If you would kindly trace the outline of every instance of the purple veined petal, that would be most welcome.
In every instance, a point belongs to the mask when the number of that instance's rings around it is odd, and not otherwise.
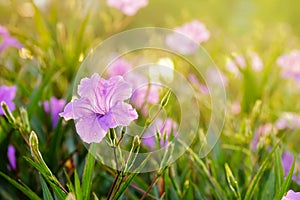
[[[90,101],[86,98],[80,98],[82,99],[77,99],[71,102],[66,105],[63,112],[59,114],[59,116],[64,117],[65,120],[69,120],[72,119],[77,120],[84,117],[88,117],[95,114],[95,111],[94,111]]]
[[[91,143],[93,142],[97,143],[101,141],[105,136],[107,132],[100,126],[99,117],[97,114],[92,114],[94,115],[91,115],[84,117],[81,118],[75,122],[75,126],[78,134],[83,141],[87,143]]]
[[[115,106],[110,109],[109,113],[99,119],[100,125],[104,130],[107,130],[109,128],[114,128],[118,126],[128,126],[131,122],[132,121],[138,118],[138,115],[136,111],[130,104],[122,102],[118,102]]]
[[[16,158],[16,154],[15,149],[13,145],[9,145],[8,148],[7,152],[7,156],[9,161],[9,166],[12,170],[16,170],[17,166]]]
[[[15,98],[17,87],[15,86],[8,86],[2,85],[0,88],[0,104],[2,101],[6,103],[10,111],[16,110],[15,109],[15,105],[13,101],[14,97]],[[0,115],[3,115],[3,111],[1,107],[0,111]]]
[[[90,78],[86,78],[82,79],[78,88],[78,92],[81,97],[67,104],[63,112],[59,115],[67,120],[71,118],[75,120],[76,129],[82,140],[88,143],[95,142],[100,142],[106,134],[109,128],[113,128],[119,126],[128,126],[131,121],[135,120],[138,116],[135,110],[131,105],[124,102],[123,101],[129,98],[132,94],[132,90],[130,84],[125,81],[122,76],[114,76],[107,80],[101,78],[96,73]]]
[[[116,76],[112,77],[104,84],[103,88],[102,93],[105,97],[106,109],[107,111],[107,107],[113,107],[117,102],[126,100],[130,98],[132,94],[132,89],[131,85],[127,82],[120,76]]]
[[[293,190],[289,190],[286,195],[286,196],[283,197],[282,200],[300,200],[300,192],[294,192]]]

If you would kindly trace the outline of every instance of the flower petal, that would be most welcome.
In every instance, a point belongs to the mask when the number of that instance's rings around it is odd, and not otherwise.
[[[87,117],[95,114],[90,102],[87,98],[82,98],[73,101],[67,104],[65,108],[64,107],[64,112],[63,112],[58,115],[65,118],[65,120],[73,119],[76,120],[81,118],[83,117]]]
[[[131,122],[132,121],[138,118],[138,115],[135,109],[129,104],[122,102],[118,102],[115,106],[111,108],[110,112],[106,114],[106,115],[99,119],[100,124],[103,129],[106,130],[109,128],[114,128],[118,126],[128,126]]]
[[[95,142],[97,143],[101,141],[105,136],[107,132],[100,127],[100,124],[98,118],[96,114],[86,117],[80,118],[75,124],[77,132],[81,138],[84,142],[89,143]]]

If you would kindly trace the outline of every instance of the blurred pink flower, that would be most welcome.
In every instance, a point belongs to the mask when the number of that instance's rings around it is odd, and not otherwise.
[[[9,161],[9,165],[7,166],[9,170],[16,170],[17,168],[16,153],[14,146],[10,144],[8,147],[7,154],[8,159]]]
[[[288,54],[284,54],[280,56],[277,60],[277,64],[281,67],[281,76],[284,78],[291,78],[294,80],[299,82],[300,80],[300,51],[298,50],[293,50]]]
[[[2,85],[0,88],[0,104],[2,101],[6,103],[10,111],[13,111],[15,109],[15,105],[13,101],[14,97],[15,98],[17,87],[15,86],[8,86]],[[0,115],[2,115],[4,114],[2,108],[0,110]]]
[[[284,172],[285,177],[287,176],[289,172],[293,162],[294,158],[294,157],[289,151],[285,151],[282,156],[282,165]],[[299,186],[300,184],[300,173],[298,167],[299,169],[299,164],[296,159],[296,162],[293,177],[292,175],[292,180],[296,182]]]
[[[116,8],[126,15],[131,16],[135,15],[136,13],[139,9],[148,5],[148,0],[107,0],[107,4],[108,6]]]
[[[50,99],[50,103],[49,101],[45,101],[43,105],[44,107],[45,112],[51,114],[52,124],[52,128],[54,129],[57,125],[59,118],[59,113],[63,111],[63,109],[66,103],[66,100],[64,99],[58,99],[55,97],[51,97]]]
[[[228,86],[228,78],[224,73],[219,70],[215,68],[209,67],[211,68],[208,68],[206,72],[205,77],[206,82],[211,84],[215,84],[220,85],[218,84],[223,84],[224,87]]]
[[[14,47],[19,49],[23,47],[23,46],[18,40],[11,36],[10,35],[6,28],[0,25],[0,42],[1,40],[0,47],[0,52],[5,50],[6,48],[10,47]],[[1,39],[2,36],[2,41]]]
[[[158,145],[156,145],[158,140],[157,135],[157,131],[160,136],[160,141],[159,139],[160,147],[164,147],[169,144],[168,143],[172,133],[173,136],[176,136],[178,134],[177,131],[178,127],[177,123],[170,118],[168,118],[164,121],[160,118],[155,120],[154,121],[145,134],[142,141],[143,144],[153,150]]]
[[[275,122],[275,126],[279,129],[299,129],[300,127],[300,116],[298,114],[289,112],[284,112],[286,113],[281,114],[280,118]]]
[[[124,59],[117,59],[116,61],[111,64],[107,70],[108,76],[109,77],[110,77],[118,75],[124,76],[123,75],[132,69],[132,67],[131,63],[130,63]]]
[[[231,105],[231,110],[232,114],[237,115],[241,112],[241,105],[239,101],[234,101]]]
[[[294,192],[293,190],[289,190],[286,195],[286,196],[283,197],[282,200],[300,200],[300,192]]]
[[[131,101],[136,107],[140,109],[141,113],[145,116],[148,114],[148,109],[146,105],[149,103],[152,104],[156,104],[159,102],[160,98],[159,93],[160,87],[156,85],[152,84],[149,85],[149,82],[147,78],[140,74],[133,71],[129,72],[132,68],[132,64],[127,61],[123,59],[119,59],[112,63],[108,70],[107,69],[108,77],[112,77],[116,75],[120,75],[123,76],[126,81],[131,84],[133,91],[132,98],[131,96]]]
[[[158,85],[150,84],[149,84],[147,79],[143,76],[139,74],[133,72],[126,74],[124,77],[125,80],[132,84],[133,90],[133,94],[131,98],[131,102],[138,108],[141,109],[141,112],[145,117],[148,113],[148,109],[147,104],[156,104],[159,102],[160,98],[159,92],[160,88]]]
[[[175,51],[177,51],[182,54],[190,54],[194,53],[197,49],[200,42],[201,43],[207,41],[210,37],[210,33],[206,28],[206,26],[202,23],[196,20],[193,20],[193,21],[186,23],[181,26],[174,29],[177,33],[175,33],[168,35],[166,39],[166,43],[169,47]]]
[[[227,70],[233,74],[237,77],[240,76],[240,69],[238,68],[245,69],[247,64],[244,56],[236,54],[234,54],[232,59],[227,60],[226,66],[225,66]],[[247,59],[248,58],[252,69],[257,72],[261,71],[263,67],[263,63],[261,59],[258,54],[253,52],[249,52],[247,55]]]
[[[251,146],[253,150],[257,149],[257,146],[260,140],[264,140],[266,136],[272,133],[273,131],[276,135],[276,130],[274,129],[273,124],[269,123],[263,125],[261,125],[258,127],[256,131],[252,140],[252,142]]]
[[[209,90],[205,84],[200,83],[200,82],[196,75],[194,74],[189,74],[188,77],[188,79],[193,86],[199,91],[203,94],[206,95],[210,94],[209,93]]]
[[[132,86],[120,76],[113,76],[107,80],[102,78],[98,74],[94,74],[89,78],[83,78],[78,87],[78,93],[80,98],[74,100],[66,105],[64,112],[59,114],[67,120],[74,119],[77,132],[83,141],[87,143],[99,142],[104,138],[107,133],[109,128],[115,128],[118,126],[127,126],[134,120],[138,118],[136,110],[129,104],[123,101],[130,98],[132,94]]]

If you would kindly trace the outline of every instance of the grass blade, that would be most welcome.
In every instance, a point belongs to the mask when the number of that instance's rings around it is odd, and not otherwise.
[[[93,170],[94,170],[95,159],[93,153],[91,152],[94,152],[96,146],[92,144],[91,143],[90,149],[88,153],[87,159],[83,174],[82,179],[82,183],[83,199],[86,200],[90,199],[90,195],[92,183]]]
[[[2,176],[4,178],[15,187],[18,189],[25,195],[30,199],[35,200],[41,200],[41,198],[26,186],[23,185],[19,183],[13,179],[1,172],[0,171],[0,176]]]
[[[43,177],[40,175],[40,179],[43,193],[43,199],[48,200],[53,200],[53,198],[49,189]]]
[[[291,182],[294,171],[296,159],[296,158],[295,156],[292,164],[292,165],[288,174],[281,187],[279,192],[275,197],[274,199],[278,200],[282,199],[283,196],[288,189],[289,186]]]

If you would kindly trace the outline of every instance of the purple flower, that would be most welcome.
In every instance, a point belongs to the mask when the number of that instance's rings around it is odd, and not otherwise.
[[[116,8],[122,12],[126,15],[131,16],[135,15],[138,10],[143,7],[147,6],[148,2],[148,0],[107,0],[107,4],[108,6]]]
[[[148,130],[145,134],[144,139],[143,137],[142,143],[147,146],[151,149],[154,149],[156,146],[158,139],[156,136],[157,136],[157,133],[159,133],[160,137],[159,143],[160,141],[160,147],[163,147],[167,145],[169,141],[171,135],[172,133],[174,137],[175,136],[178,134],[177,131],[178,126],[176,122],[169,118],[168,118],[164,121],[161,119],[156,119],[152,124]]]
[[[2,85],[0,88],[0,103],[3,102],[5,102],[7,105],[10,111],[12,111],[15,109],[15,105],[13,101],[13,100],[16,94],[16,88],[17,90],[16,86],[8,86]],[[2,108],[0,110],[0,115],[2,115],[4,114]]]
[[[277,63],[281,68],[281,76],[284,78],[291,78],[296,81],[300,81],[300,51],[298,50],[294,50],[288,54],[285,54],[281,56],[277,59]]]
[[[13,37],[12,38],[6,28],[0,25],[0,37],[1,35],[0,39],[2,36],[2,41],[0,40],[1,41],[0,46],[0,52],[5,50],[7,48],[11,46],[19,49],[23,47],[23,46],[18,40]]]
[[[9,145],[8,148],[7,152],[7,156],[9,161],[8,169],[11,170],[15,170],[17,169],[16,154],[15,149],[13,145]]]
[[[105,136],[109,128],[114,128],[118,126],[127,126],[134,120],[138,118],[136,110],[129,104],[123,101],[131,97],[132,93],[131,85],[125,81],[121,76],[114,76],[107,80],[103,79],[98,74],[94,74],[89,78],[83,78],[78,87],[78,93],[80,98],[73,101],[67,104],[63,112],[59,115],[67,120],[74,119],[77,132],[83,141],[87,143],[96,142],[100,142]]]
[[[133,94],[131,100],[131,101],[137,108],[141,109],[141,113],[145,116],[149,113],[148,112],[147,104],[157,104],[160,100],[159,96],[159,92],[160,88],[158,85],[150,84],[148,82],[147,78],[139,74],[132,72],[125,75],[124,78],[127,82],[131,83],[133,88]]]
[[[132,64],[127,61],[123,59],[117,59],[114,63],[113,62],[107,70],[108,77],[110,77],[120,75],[122,76],[132,69]]]
[[[113,63],[112,64],[108,69],[107,71],[108,77],[112,77],[118,75],[119,75],[123,76],[126,81],[132,85],[133,93],[131,98],[131,102],[138,108],[141,109],[141,112],[145,117],[148,113],[148,109],[146,105],[150,103],[151,104],[155,104],[159,102],[159,93],[160,87],[156,85],[151,84],[150,86],[148,83],[148,79],[142,75],[134,72],[126,73],[128,72],[132,69],[132,65],[130,63],[123,59],[119,59]]]
[[[172,49],[181,53],[182,54],[190,54],[194,53],[197,49],[198,48],[198,44],[204,42],[208,40],[210,36],[210,32],[206,29],[206,26],[202,23],[196,20],[193,20],[193,21],[186,23],[181,26],[174,29],[177,33],[172,34],[166,37],[166,44]],[[186,37],[182,36],[181,34],[185,35]]]
[[[43,105],[46,113],[50,113],[51,114],[52,124],[52,128],[55,128],[57,125],[59,118],[59,113],[62,112],[64,107],[66,103],[65,99],[58,99],[55,97],[51,97],[50,99],[50,103],[49,101],[45,101]]]
[[[299,115],[295,113],[286,112],[282,114],[279,119],[275,122],[275,126],[279,129],[299,129],[300,127],[300,117]]]
[[[286,196],[283,197],[282,200],[300,200],[300,192],[294,192],[293,190],[289,190],[286,195]]]
[[[289,172],[294,159],[294,157],[289,151],[285,151],[282,156],[282,165],[284,172],[285,177],[287,176]],[[292,177],[292,180],[296,182],[299,186],[300,184],[300,172],[298,171],[299,165],[297,161],[296,161],[294,173]]]

